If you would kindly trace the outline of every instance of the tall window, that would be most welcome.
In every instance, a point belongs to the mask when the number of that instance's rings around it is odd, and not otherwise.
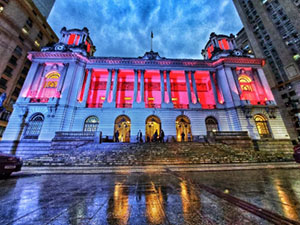
[[[269,138],[271,137],[271,133],[269,128],[268,121],[266,117],[262,115],[255,115],[254,118],[255,123],[259,134],[261,138]]]
[[[218,121],[213,117],[207,117],[205,121],[206,125],[207,132],[212,131],[217,131],[219,130],[218,125]]]
[[[46,75],[44,84],[41,95],[39,96],[42,98],[49,98],[56,97],[57,88],[59,79],[60,78],[60,74],[57,72],[50,72],[50,73]]]
[[[29,122],[26,130],[24,136],[25,139],[38,139],[39,135],[41,131],[44,119],[44,116],[41,114],[36,114],[31,118]]]
[[[84,126],[84,132],[96,132],[99,124],[99,120],[98,117],[94,116],[92,116],[88,117],[85,121]]]
[[[245,75],[241,75],[238,79],[242,90],[243,92],[245,91],[252,92],[253,90],[251,83],[252,82],[251,78]]]

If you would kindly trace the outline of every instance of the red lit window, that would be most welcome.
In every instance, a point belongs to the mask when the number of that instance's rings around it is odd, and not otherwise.
[[[68,41],[68,45],[73,45],[74,43],[74,42],[76,35],[75,34],[71,34]]]

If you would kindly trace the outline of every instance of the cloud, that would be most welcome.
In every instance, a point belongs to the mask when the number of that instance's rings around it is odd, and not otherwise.
[[[236,33],[241,29],[242,25],[231,0],[226,0],[119,0],[57,0],[48,20],[49,23],[58,35],[61,28],[65,26],[70,29],[87,27],[90,31],[90,35],[97,48],[96,56],[108,56],[135,57],[143,55],[145,52],[150,50],[150,32],[154,31],[154,37],[153,42],[154,50],[159,52],[161,56],[172,58],[202,58],[201,51],[208,40],[210,33],[213,32],[225,34]]]

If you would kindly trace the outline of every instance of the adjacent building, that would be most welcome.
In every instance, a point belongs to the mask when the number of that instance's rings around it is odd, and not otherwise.
[[[289,140],[289,137],[263,71],[265,61],[237,49],[234,36],[212,34],[203,52],[205,60],[193,59],[174,59],[161,57],[157,52],[150,51],[139,57],[126,58],[118,57],[97,57],[93,56],[95,49],[87,28],[66,30],[62,28],[60,41],[51,46],[42,48],[41,52],[37,51],[30,51],[28,57],[32,63],[3,137],[2,143],[13,143],[50,142],[58,135],[82,135],[83,140],[88,134],[102,134],[103,139],[124,142],[136,142],[136,135],[140,130],[143,134],[143,141],[152,141],[164,131],[166,141],[194,141],[203,140],[208,132],[225,131],[235,132],[246,131],[252,139],[283,140]]]
[[[1,138],[10,114],[22,88],[31,64],[30,60],[27,59],[27,55],[28,51],[39,51],[41,47],[53,42],[57,42],[58,38],[46,21],[44,17],[31,0],[3,0],[0,4],[0,53],[1,57],[0,62],[0,94],[6,93],[7,97],[4,103],[4,107],[8,110],[0,114],[0,138]]]
[[[42,15],[47,19],[55,3],[55,0],[33,0],[33,1],[35,5],[39,10]]]
[[[300,12],[300,0],[233,0],[245,29],[238,34],[239,39],[243,39],[243,34],[246,34],[250,47],[253,51],[256,57],[262,58],[266,58],[267,65],[263,68],[279,107],[286,126],[290,135],[293,140],[299,139],[300,135],[300,105],[299,101],[300,97],[300,22],[299,18]],[[239,47],[243,47],[243,43],[239,43]]]

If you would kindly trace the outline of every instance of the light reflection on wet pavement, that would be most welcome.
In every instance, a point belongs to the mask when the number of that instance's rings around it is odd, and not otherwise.
[[[202,184],[233,196],[257,206],[271,211],[285,217],[296,221],[300,221],[300,171],[296,169],[289,170],[259,170],[216,172],[192,172],[178,173],[178,177],[169,172],[161,173],[105,174],[85,175],[47,175],[20,177],[16,176],[0,180],[0,224],[100,224],[205,224],[270,224],[269,222],[246,211],[200,188],[197,184]]]

